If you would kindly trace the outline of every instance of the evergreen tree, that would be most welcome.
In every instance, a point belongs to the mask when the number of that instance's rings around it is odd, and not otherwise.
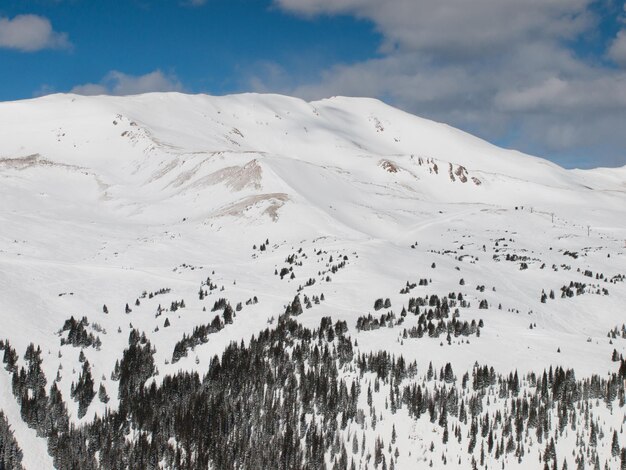
[[[100,401],[105,404],[109,402],[109,396],[107,395],[106,390],[103,384],[101,383],[99,387],[98,396]]]
[[[71,396],[77,401],[79,406],[78,411],[78,417],[82,418],[85,414],[95,395],[94,386],[94,382],[91,373],[90,363],[86,360],[83,364],[82,372],[79,376],[78,381],[76,385],[72,384],[72,391]]]
[[[230,304],[226,304],[223,314],[224,322],[226,324],[232,324],[233,322],[233,315],[234,313],[232,308]]]
[[[23,454],[21,449],[18,444],[7,420],[2,410],[0,410],[0,469],[15,470],[22,470],[22,465],[21,465]]]

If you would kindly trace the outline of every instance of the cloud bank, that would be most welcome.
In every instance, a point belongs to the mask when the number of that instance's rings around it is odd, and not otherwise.
[[[118,71],[110,71],[99,83],[89,83],[76,86],[70,92],[85,95],[130,95],[153,92],[183,91],[183,86],[175,75],[165,75],[160,69],[143,75],[135,76],[126,74]]]
[[[573,156],[591,164],[626,165],[626,54],[626,28],[621,30],[609,43],[601,61],[581,58],[572,44],[597,31],[599,18],[592,7],[592,0],[475,0],[386,0],[275,0],[275,4],[284,11],[307,18],[323,15],[348,15],[371,22],[383,38],[378,57],[351,64],[337,64],[323,71],[317,80],[284,85],[284,74],[277,90],[311,99],[335,95],[375,96],[420,115],[443,121],[530,152]],[[249,82],[258,89],[272,90],[274,74],[254,77]],[[601,149],[602,157],[593,154],[592,149]]]

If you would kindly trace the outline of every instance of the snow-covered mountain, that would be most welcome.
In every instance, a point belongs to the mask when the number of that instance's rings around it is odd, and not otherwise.
[[[496,374],[519,373],[520,396],[532,396],[539,387],[527,374],[554,367],[573,368],[578,379],[617,373],[626,342],[622,337],[626,299],[626,169],[566,170],[545,160],[502,149],[446,125],[419,118],[371,99],[338,97],[310,103],[280,95],[193,96],[171,93],[123,97],[57,95],[0,105],[0,334],[19,355],[15,370],[34,362],[23,358],[29,344],[40,346],[46,393],[56,382],[72,422],[85,427],[125,400],[116,372],[133,329],[144,333],[154,349],[155,386],[182,370],[206,374],[214,355],[220,356],[232,341],[246,341],[288,316],[313,331],[324,317],[346,323],[356,359],[341,366],[339,374],[361,384],[357,407],[363,412],[335,434],[344,441],[356,469],[385,466],[399,468],[470,468],[487,444],[487,433],[468,451],[472,421],[453,414],[444,422],[411,415],[409,401],[389,407],[390,379],[382,376],[380,390],[374,373],[357,364],[356,354],[383,351],[417,365],[417,372],[402,379],[399,388],[418,384],[434,393],[443,385],[468,401],[471,388],[461,387],[463,375],[476,376],[475,364],[492,366]],[[483,450],[482,462],[490,468],[543,468],[549,436],[557,435],[558,466],[566,456],[570,468],[575,468],[579,438],[586,442],[585,464],[601,463],[617,469],[620,457],[611,455],[613,430],[626,445],[620,428],[625,409],[608,399],[600,406],[587,396],[560,435],[556,424],[538,443],[534,430],[509,434],[504,423],[491,429],[507,450]],[[25,468],[52,468],[45,435],[23,421],[10,371],[0,372],[0,405],[23,452]],[[494,378],[491,391],[478,390],[484,406],[475,418],[511,413],[512,399]],[[89,399],[82,410],[75,388],[84,372],[82,353],[88,362],[96,391],[102,383],[110,400]],[[194,343],[188,340],[196,326],[207,325],[230,305],[235,317]],[[429,379],[430,362],[436,374],[449,362],[457,380]],[[143,432],[131,418],[125,439],[138,442]],[[339,457],[341,444],[325,453],[329,469]],[[107,469],[102,449],[91,448],[91,456]],[[600,436],[596,445],[589,444],[590,424]],[[166,456],[158,454],[162,468],[175,466]],[[368,386],[374,387],[373,406],[366,403]],[[36,386],[17,389],[32,398]],[[443,428],[450,429],[450,441],[442,443]],[[181,436],[173,435],[170,444],[176,450]],[[197,455],[182,448],[182,460]],[[593,406],[592,417],[579,411]],[[211,468],[226,468],[212,459]],[[315,423],[316,410],[306,420]],[[302,436],[303,449],[311,444]]]

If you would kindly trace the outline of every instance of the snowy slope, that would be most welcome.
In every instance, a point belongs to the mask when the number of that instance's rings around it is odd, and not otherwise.
[[[607,332],[625,322],[626,286],[617,276],[626,274],[626,179],[625,169],[567,170],[547,161],[500,148],[448,126],[412,116],[375,100],[338,97],[310,103],[278,95],[193,96],[170,93],[123,97],[86,97],[64,94],[0,105],[0,320],[3,332],[21,357],[30,342],[42,346],[44,370],[50,385],[61,365],[59,385],[74,420],[85,422],[117,404],[117,384],[108,378],[127,343],[131,326],[145,332],[155,347],[159,378],[183,368],[201,370],[232,341],[246,340],[278,316],[310,277],[317,282],[303,291],[310,296],[324,293],[325,301],[306,310],[297,320],[313,329],[326,314],[346,322],[361,351],[382,349],[415,361],[423,372],[431,360],[437,369],[450,361],[459,376],[478,362],[502,372],[540,370],[551,365],[574,367],[579,376],[612,372],[611,351],[626,352],[626,340],[608,341]],[[402,329],[414,324],[357,333],[356,318],[373,312],[376,298],[389,298],[396,316],[411,296],[461,292],[470,303],[461,318],[485,320],[480,337],[445,345],[445,338],[402,339]],[[101,349],[84,348],[97,384],[104,383],[112,400],[107,406],[95,399],[82,421],[69,392],[80,371],[79,348],[61,346],[58,332],[70,315],[100,324]],[[175,342],[215,316],[202,310],[222,296],[245,305],[234,322],[176,364],[170,363]],[[28,468],[50,467],[45,441],[19,421],[12,422]],[[8,372],[2,371],[0,406],[13,421],[17,418]],[[184,298],[186,309],[169,313],[171,327],[163,328],[164,316],[155,317],[156,308]],[[587,283],[587,293],[561,299],[561,288],[573,281]],[[225,288],[199,300],[198,290],[207,277]],[[429,286],[416,286],[409,295],[399,293],[406,283],[428,278]],[[143,293],[163,288],[170,292],[134,303]],[[330,257],[348,262],[335,273],[329,273]],[[541,292],[555,290],[556,298],[541,303]],[[294,278],[274,275],[284,267],[292,267]],[[295,253],[302,265],[284,262]],[[477,308],[482,299],[488,301],[489,309]],[[244,304],[256,295],[259,303]],[[258,251],[267,238],[267,250]]]

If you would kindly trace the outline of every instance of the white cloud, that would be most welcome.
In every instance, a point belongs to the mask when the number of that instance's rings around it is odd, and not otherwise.
[[[75,86],[70,92],[85,95],[131,95],[152,92],[183,91],[183,87],[181,83],[175,75],[165,75],[160,69],[143,75],[135,76],[122,73],[118,71],[111,71],[98,83],[89,83]]]
[[[503,48],[519,40],[531,38],[567,38],[581,32],[592,23],[593,18],[586,8],[592,0],[471,0],[386,0],[276,0],[277,4],[285,10],[307,16],[323,14],[350,14],[373,22],[385,39],[385,50],[389,51],[396,47],[405,50],[418,50],[423,53],[432,52],[458,57],[480,55]]]
[[[609,57],[613,60],[618,64],[622,66],[626,67],[626,29],[620,30],[617,36],[611,45],[608,52]]]
[[[60,33],[55,31],[47,18],[35,15],[19,15],[11,19],[0,16],[0,48],[4,48],[13,49],[25,52],[32,52],[44,49],[58,49],[72,47],[66,33]]]
[[[258,73],[249,83],[259,89],[285,92],[311,99],[334,95],[375,96],[415,113],[452,124],[493,140],[513,135],[519,136],[514,144],[523,150],[544,153],[603,149],[597,160],[626,163],[626,83],[626,71],[586,62],[567,46],[581,36],[593,32],[598,20],[591,11],[592,0],[446,0],[274,0],[285,11],[308,17],[320,15],[350,15],[371,22],[382,37],[379,57],[351,64],[337,64],[325,70],[316,79],[284,85],[284,74],[275,82],[277,74]],[[607,53],[617,64],[626,59],[626,36],[621,33]]]

